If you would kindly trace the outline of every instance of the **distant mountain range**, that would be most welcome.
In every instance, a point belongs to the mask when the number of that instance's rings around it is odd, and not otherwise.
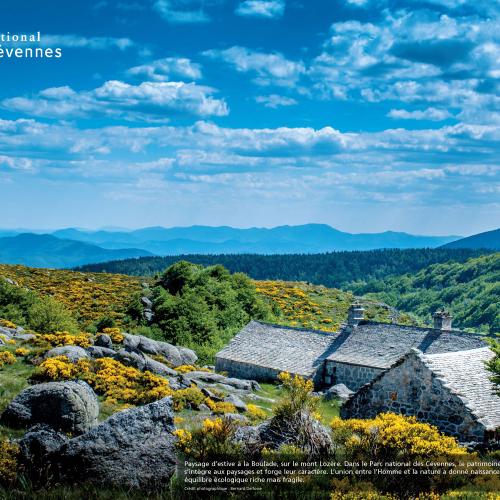
[[[105,249],[95,245],[82,242],[63,239],[50,235],[40,235],[29,233],[8,237],[0,238],[0,263],[9,264],[21,264],[33,267],[65,268],[92,263],[136,257],[151,256],[152,254],[144,250],[130,248],[113,250]]]
[[[500,250],[500,229],[490,231],[481,233],[448,243],[442,246],[444,248],[460,248],[477,249],[482,248],[489,249]]]
[[[152,227],[125,232],[121,231],[104,231],[86,232],[76,229],[66,229],[54,232],[54,236],[95,244],[110,249],[134,247],[144,249],[157,255],[249,253],[267,254],[318,253],[339,250],[367,250],[379,248],[411,248],[436,247],[458,239],[460,236],[419,236],[398,232],[353,234],[337,230],[327,225],[319,224],[307,224],[298,226],[281,226],[269,229],[265,228],[254,228],[242,229],[223,226],[219,227],[199,226],[166,228],[160,227]]]
[[[402,232],[364,233],[354,234],[340,231],[324,224],[307,224],[298,226],[281,226],[273,228],[253,228],[243,229],[224,226],[217,227],[199,226],[166,228],[162,227],[151,227],[130,231],[116,228],[94,231],[72,228],[57,230],[44,235],[38,232],[16,234],[16,230],[0,230],[0,263],[15,263],[41,267],[72,267],[98,262],[155,255],[228,254],[307,254],[355,250],[359,251],[389,248],[407,249],[412,248],[435,248],[448,245],[452,242],[469,240],[474,237],[462,239],[458,236],[433,236],[413,235]],[[498,248],[498,230],[496,234],[496,246],[486,248]]]

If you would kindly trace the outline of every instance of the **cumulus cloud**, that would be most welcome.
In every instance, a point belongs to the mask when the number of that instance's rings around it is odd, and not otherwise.
[[[305,65],[300,61],[293,61],[286,58],[280,53],[265,53],[238,46],[234,46],[230,48],[222,50],[213,50],[205,51],[204,55],[213,59],[221,60],[234,67],[238,72],[247,73],[247,72],[256,74],[254,81],[260,85],[294,86],[305,71]]]
[[[183,82],[144,82],[139,85],[131,85],[121,81],[113,80],[105,82],[102,86],[90,91],[76,91],[68,86],[48,88],[31,97],[17,97],[5,99],[1,102],[1,108],[30,115],[57,118],[86,118],[98,116],[113,118],[123,118],[129,120],[166,121],[173,115],[185,114],[203,117],[210,116],[225,116],[230,112],[224,100],[213,97],[215,90],[209,87]]]
[[[127,70],[127,75],[134,76],[156,81],[169,81],[173,75],[190,80],[197,80],[202,77],[201,66],[187,58],[179,58],[170,57],[161,59],[148,63],[133,67]]]
[[[262,104],[266,107],[273,108],[275,109],[279,107],[296,105],[298,103],[295,99],[288,97],[275,94],[265,95],[257,96],[255,99],[256,102]]]
[[[442,121],[449,118],[453,116],[448,110],[430,107],[424,110],[418,110],[410,111],[403,109],[392,109],[388,114],[388,116],[395,119],[416,120]]]
[[[154,8],[166,22],[173,24],[190,24],[205,23],[210,21],[210,18],[203,8],[205,2],[197,0],[156,0],[154,4]]]
[[[248,17],[281,18],[284,14],[285,8],[285,0],[246,0],[239,4],[239,5],[235,11],[236,14],[241,16]]]

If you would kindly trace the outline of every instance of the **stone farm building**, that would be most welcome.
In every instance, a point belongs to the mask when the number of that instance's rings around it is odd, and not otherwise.
[[[216,370],[228,372],[229,376],[266,381],[275,380],[278,374],[284,371],[312,379],[319,390],[343,383],[355,393],[343,407],[343,415],[366,419],[385,410],[414,415],[422,420],[435,424],[443,431],[456,435],[462,439],[479,440],[488,439],[493,431],[500,426],[500,397],[494,393],[484,362],[493,353],[487,348],[486,337],[451,329],[451,316],[442,311],[434,314],[434,328],[428,328],[363,321],[363,308],[355,304],[349,311],[348,323],[334,333],[288,327],[252,321],[239,332],[216,356]]]

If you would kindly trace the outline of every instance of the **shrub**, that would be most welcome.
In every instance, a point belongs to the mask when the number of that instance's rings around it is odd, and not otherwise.
[[[196,367],[195,367],[191,365],[180,365],[175,368],[176,371],[182,373],[188,373],[196,370]]]
[[[104,329],[111,328],[115,327],[115,321],[112,317],[108,316],[103,316],[97,321],[95,326],[97,332],[103,332]]]
[[[82,379],[91,385],[98,394],[104,396],[109,403],[145,404],[172,395],[174,391],[170,388],[168,380],[147,371],[143,372],[131,367],[126,366],[117,361],[110,358],[100,358],[96,360],[81,359],[76,363],[71,363],[65,355],[44,360],[40,365],[32,378],[39,381],[55,380]]]
[[[4,365],[5,364],[11,365],[15,363],[17,361],[16,360],[15,356],[11,353],[7,351],[4,351],[0,352],[0,367]]]
[[[75,335],[65,331],[56,331],[55,333],[45,334],[37,334],[35,338],[30,341],[33,345],[47,349],[54,347],[69,345],[76,345],[85,348],[91,346],[91,335],[87,333],[82,333]]]
[[[15,481],[17,474],[18,460],[17,460],[19,449],[18,445],[13,443],[6,439],[0,439],[0,484],[6,486]]]
[[[16,356],[23,357],[27,356],[31,352],[29,349],[20,347],[22,348],[17,348],[15,351]]]
[[[214,402],[211,398],[206,398],[205,402],[210,409],[214,414],[218,414],[235,413],[237,412],[236,408],[233,403],[225,402]]]
[[[253,404],[248,404],[247,407],[247,414],[251,419],[256,420],[261,420],[266,418],[266,412],[261,408]]]
[[[74,333],[78,330],[76,321],[72,315],[63,304],[48,296],[40,299],[28,310],[28,323],[31,329],[40,333],[48,333],[56,331],[66,331]]]
[[[124,335],[122,335],[119,328],[106,328],[101,332],[108,335],[114,343],[122,343],[124,339]]]
[[[191,388],[182,389],[178,390],[173,393],[173,398],[174,410],[179,411],[185,408],[189,405],[191,405],[197,408],[201,404],[205,401],[205,397],[201,391],[196,387],[189,387]]]
[[[241,450],[240,446],[232,441],[237,425],[235,422],[224,418],[217,418],[213,420],[209,419],[205,419],[201,428],[196,429],[191,432],[183,429],[176,430],[174,434],[178,437],[177,446],[182,452],[198,460],[220,459],[227,460],[241,456]]]
[[[14,329],[18,326],[17,325],[11,321],[4,319],[0,319],[0,326],[2,327]]]
[[[277,379],[282,382],[284,394],[281,400],[274,409],[275,415],[279,418],[289,419],[301,411],[307,411],[314,414],[317,410],[320,400],[311,394],[314,388],[313,380],[305,379],[297,375],[293,376],[286,372],[281,372]]]
[[[425,423],[418,422],[416,418],[388,413],[383,413],[372,419],[356,419],[342,420],[338,418],[333,419],[331,424],[334,442],[342,447],[348,461],[361,462],[359,461],[383,463],[387,462],[400,463],[428,462],[455,463],[464,459],[467,452],[464,448],[460,447],[455,438],[441,434],[436,427]],[[450,475],[441,475],[427,474],[425,472],[421,474],[413,474],[403,483],[397,475],[373,475],[373,481],[376,487],[384,491],[400,494],[404,493],[416,495],[423,491],[449,488],[451,483],[455,480],[464,480]]]

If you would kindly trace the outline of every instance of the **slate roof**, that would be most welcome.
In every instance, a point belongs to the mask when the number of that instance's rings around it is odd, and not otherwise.
[[[488,430],[494,430],[500,426],[500,397],[494,393],[494,386],[490,379],[491,373],[485,369],[484,362],[494,357],[494,353],[488,348],[478,349],[439,354],[420,354],[419,356],[422,361],[438,378],[443,380],[444,385],[463,399],[469,409],[484,426]]]
[[[371,322],[361,322],[351,333],[347,328],[340,333],[327,359],[334,361],[385,369],[389,368],[403,355],[415,348],[425,353],[432,354],[451,352],[481,348],[487,345],[483,337],[477,334],[465,333],[457,330],[447,331],[441,331],[430,328],[426,328]]]
[[[294,328],[251,321],[231,340],[229,344],[216,355],[219,358],[270,368],[280,371],[285,371],[307,377],[313,375],[322,364],[331,346],[338,334]]]

